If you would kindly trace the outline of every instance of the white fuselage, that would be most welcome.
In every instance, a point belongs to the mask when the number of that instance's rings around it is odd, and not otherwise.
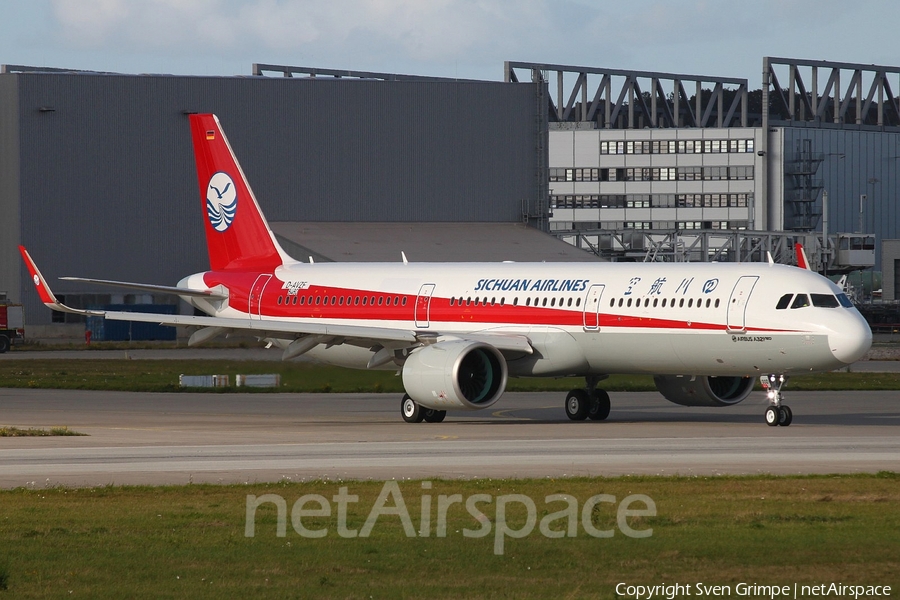
[[[506,353],[510,375],[582,375],[619,373],[733,375],[831,370],[857,361],[871,345],[871,331],[861,316],[832,282],[810,271],[794,267],[761,263],[558,263],[397,263],[290,263],[241,286],[226,275],[212,272],[191,276],[181,283],[200,290],[222,285],[233,292],[226,305],[214,311],[201,302],[191,302],[215,316],[258,320],[262,330],[266,320],[286,320],[415,330],[444,337],[482,332],[526,335],[535,350],[533,354]],[[310,350],[309,355],[328,363],[365,369],[374,351],[360,345],[322,345]],[[779,300],[790,293],[792,304],[776,309]],[[244,285],[254,291],[248,295],[233,291]]]

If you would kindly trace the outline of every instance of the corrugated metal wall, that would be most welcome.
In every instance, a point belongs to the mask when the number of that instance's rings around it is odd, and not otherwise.
[[[184,275],[207,268],[202,219],[186,112],[217,113],[269,221],[519,221],[524,205],[537,205],[541,193],[542,129],[536,85],[483,82],[395,82],[352,80],[101,75],[95,74],[19,73],[0,75],[0,120],[15,110],[19,128],[21,237],[49,278],[71,275],[172,284]],[[27,279],[16,258],[10,261],[5,242],[0,283],[14,276]],[[30,292],[23,295],[42,317],[29,310],[29,322],[49,323],[49,315]],[[60,294],[88,291],[76,284],[56,282]],[[10,203],[10,184],[2,183],[3,203]],[[4,155],[0,169],[10,169],[13,159]],[[18,109],[4,99],[11,94],[18,96]],[[13,79],[19,90],[9,91]]]
[[[20,221],[19,198],[19,155],[18,100],[17,87],[14,79],[0,75],[0,292],[6,292],[11,301],[19,301],[21,294],[20,262],[17,246],[19,242]]]
[[[784,128],[784,161],[790,161],[803,146],[801,140],[810,140],[811,153],[821,155],[822,160],[816,178],[821,180],[829,195],[829,233],[859,231],[860,195],[866,194],[863,217],[863,233],[876,233],[876,270],[881,262],[881,240],[900,238],[900,143],[900,133],[844,129]]]

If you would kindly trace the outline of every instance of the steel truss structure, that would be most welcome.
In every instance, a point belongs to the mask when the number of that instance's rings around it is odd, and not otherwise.
[[[465,79],[385,73],[318,68],[254,63],[252,69],[252,76],[264,76],[268,73],[276,73],[288,78],[297,76],[309,78],[324,77],[340,79],[344,78],[389,81],[476,81]]]
[[[883,128],[900,128],[900,101],[894,94],[890,81],[892,78],[900,91],[900,67],[769,57],[763,57],[762,107],[769,107],[768,115],[764,110],[764,125],[837,127],[852,126]],[[786,79],[779,79],[777,72],[787,67]],[[842,71],[848,84],[844,91],[841,87]],[[808,74],[809,80],[804,80],[804,74]],[[824,86],[819,86],[824,79]]]
[[[507,61],[504,70],[506,82],[518,83],[522,81],[517,71],[527,71],[528,82],[549,82],[551,72],[555,77],[557,90],[555,103],[552,94],[548,95],[549,122],[594,122],[599,127],[612,129],[695,127],[746,127],[748,122],[748,92],[747,79],[703,76]],[[693,98],[688,95],[685,83],[695,87]],[[568,99],[564,101],[567,83],[570,89]],[[712,84],[712,90],[704,89],[704,84]]]

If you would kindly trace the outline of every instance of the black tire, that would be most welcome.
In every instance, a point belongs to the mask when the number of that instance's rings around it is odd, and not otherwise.
[[[423,411],[419,405],[407,395],[405,394],[402,399],[401,404],[401,414],[404,420],[409,423],[418,423],[423,421],[424,417]]]
[[[765,412],[765,420],[768,426],[777,426],[779,423],[779,413],[778,409],[774,406],[769,406]]]
[[[605,390],[599,389],[595,389],[592,395],[590,407],[588,413],[588,419],[598,421],[604,420],[609,416],[611,405],[610,399],[608,394]]]
[[[778,415],[778,426],[789,426],[792,422],[792,412],[789,406],[785,405],[779,406]]]
[[[444,420],[446,416],[446,410],[426,409],[421,410],[425,422],[435,423],[439,423]]]
[[[10,348],[10,342],[9,338],[5,335],[0,335],[0,354],[7,352]]]
[[[582,421],[586,419],[591,404],[591,400],[586,390],[576,389],[569,392],[566,398],[565,407],[566,413],[569,419],[575,421]]]

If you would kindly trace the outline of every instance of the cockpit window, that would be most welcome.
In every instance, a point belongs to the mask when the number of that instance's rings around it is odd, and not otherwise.
[[[830,294],[811,294],[812,303],[814,307],[831,308],[837,308],[839,305],[837,298]]]
[[[841,305],[846,308],[852,308],[853,304],[847,295],[843,293],[838,293],[837,297]]]
[[[796,309],[810,306],[809,297],[805,294],[798,294],[791,305],[791,309]]]
[[[776,309],[781,310],[788,308],[790,304],[791,299],[793,298],[793,294],[784,294],[779,300],[776,306]]]

